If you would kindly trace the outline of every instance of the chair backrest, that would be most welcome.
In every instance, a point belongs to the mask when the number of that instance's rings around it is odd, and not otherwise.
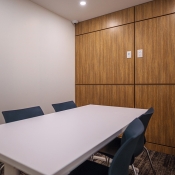
[[[57,112],[62,111],[70,109],[75,108],[77,107],[75,103],[72,101],[69,101],[61,103],[53,104],[52,105],[56,113]]]
[[[116,153],[114,157],[111,165],[109,169],[109,175],[128,175],[129,168],[130,162],[132,157],[137,143],[139,139],[139,138],[144,131],[144,127],[142,123],[139,119],[135,119],[129,124],[127,128],[123,134],[121,142],[121,145],[119,149]]]
[[[152,107],[150,108],[143,114],[139,117],[139,118],[143,124],[144,126],[144,134],[145,134],[148,124],[152,115],[153,115],[154,111],[154,110]]]
[[[33,107],[29,108],[21,109],[16,110],[4,111],[2,113],[4,117],[6,123],[8,123],[12,122],[26,119],[35,117],[39,116],[44,115],[43,111],[42,110],[38,105],[37,107]]]
[[[140,154],[141,154],[144,148],[144,145],[146,141],[145,137],[145,133],[149,122],[152,115],[153,115],[154,111],[154,110],[152,107],[150,108],[143,114],[139,117],[139,118],[144,126],[144,131],[143,133],[139,139],[139,140],[134,153],[134,157],[136,157]]]

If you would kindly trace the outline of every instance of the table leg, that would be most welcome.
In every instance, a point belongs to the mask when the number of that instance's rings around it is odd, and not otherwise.
[[[19,175],[19,170],[18,170],[10,165],[6,164],[4,164],[4,175]]]

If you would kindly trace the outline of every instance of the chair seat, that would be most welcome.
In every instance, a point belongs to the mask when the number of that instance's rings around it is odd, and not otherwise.
[[[116,138],[107,145],[101,149],[100,148],[99,153],[103,154],[104,155],[108,156],[108,157],[113,159],[114,156],[118,149],[120,148],[121,144],[121,138],[117,138],[119,137]]]
[[[110,169],[106,166],[87,160],[71,172],[69,175],[108,175],[108,169]]]

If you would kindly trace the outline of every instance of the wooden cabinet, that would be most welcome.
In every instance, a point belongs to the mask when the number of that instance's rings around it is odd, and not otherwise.
[[[175,12],[175,1],[173,0],[153,0],[153,1],[143,4],[139,5],[135,7],[135,21],[138,21],[151,18],[160,16],[173,13]]]
[[[153,116],[149,124],[146,134],[147,141],[155,144],[173,147],[175,147],[175,135],[174,137],[175,131],[175,110],[174,106],[175,102],[175,85],[136,85],[135,88],[135,107],[138,108],[145,108],[154,107],[155,111]]]
[[[134,84],[134,54],[132,54],[132,59],[127,59],[126,54],[127,56],[127,51],[131,51],[134,53],[134,24],[129,24],[127,25],[121,26],[100,31],[78,36],[76,36],[76,84]]]
[[[137,54],[135,60],[135,80],[136,84],[174,84],[175,82],[175,31],[175,14],[171,14],[173,15],[169,15],[160,17],[139,22],[136,22],[135,27],[135,39],[136,47],[135,45],[136,52],[135,50],[136,54],[138,49],[143,49],[143,58],[137,58]]]
[[[134,107],[134,86],[132,85],[76,85],[76,104],[79,106],[81,106],[89,104],[106,105],[111,106],[119,106],[124,107],[122,106],[129,107]]]

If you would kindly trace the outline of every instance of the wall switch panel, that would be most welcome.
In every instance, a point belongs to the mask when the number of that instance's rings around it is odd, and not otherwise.
[[[138,58],[142,58],[143,56],[143,49],[139,49],[141,50],[137,50],[137,56]]]
[[[131,58],[131,51],[127,51],[127,58]]]

